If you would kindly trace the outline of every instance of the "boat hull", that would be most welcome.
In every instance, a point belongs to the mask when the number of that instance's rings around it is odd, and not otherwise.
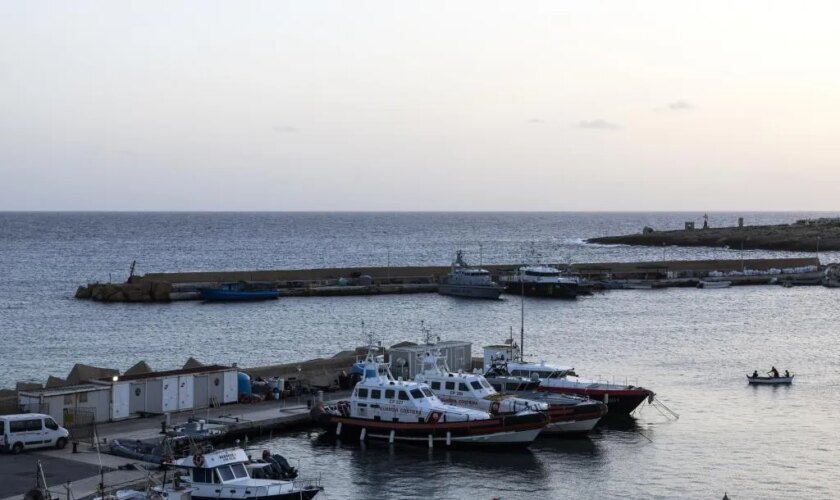
[[[570,394],[588,397],[588,398],[605,403],[609,409],[606,417],[615,417],[628,415],[638,407],[644,401],[653,397],[653,392],[646,389],[637,388],[629,389],[596,389],[584,387],[551,387],[539,386],[538,391],[545,392],[563,394]]]
[[[291,492],[272,495],[248,496],[238,497],[210,496],[197,496],[193,494],[191,497],[192,500],[223,500],[226,498],[235,498],[238,500],[308,500],[314,498],[322,489],[312,488],[314,489],[303,489]]]
[[[748,375],[747,377],[749,385],[791,385],[794,376],[786,377],[752,377]]]
[[[332,437],[354,441],[363,441],[368,439],[419,444],[430,446],[463,447],[481,446],[494,447],[528,447],[549,422],[548,416],[543,413],[532,413],[525,415],[499,416],[491,419],[462,422],[413,423],[403,422],[392,422],[340,416],[325,412],[317,412],[313,410],[313,418]]]
[[[572,283],[525,283],[523,288],[522,284],[518,282],[505,282],[505,293],[516,294],[521,294],[531,297],[541,297],[565,299],[573,299],[577,297],[577,285]]]
[[[208,301],[230,302],[243,301],[254,301],[271,300],[279,298],[279,291],[275,290],[259,290],[237,291],[202,288],[199,291],[203,300]]]
[[[505,287],[497,286],[460,285],[452,284],[444,284],[439,284],[438,293],[444,295],[468,298],[489,299],[498,299]]]

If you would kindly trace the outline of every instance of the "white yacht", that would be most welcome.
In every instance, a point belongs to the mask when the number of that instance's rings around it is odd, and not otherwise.
[[[493,299],[498,299],[504,287],[494,282],[488,270],[468,266],[463,259],[463,252],[459,249],[456,254],[456,259],[452,262],[450,273],[441,279],[438,289],[439,294],[462,297]]]
[[[526,266],[519,268],[518,272],[500,277],[500,283],[505,286],[505,292],[520,294],[529,296],[576,299],[578,292],[578,281],[575,277],[564,275],[559,269],[545,265],[537,265],[535,266]]]
[[[420,444],[454,446],[458,445],[503,446],[528,446],[549,422],[546,413],[538,411],[521,411],[513,415],[492,415],[486,411],[460,407],[444,403],[423,383],[393,378],[387,365],[371,349],[365,361],[363,379],[357,383],[349,401],[343,401],[331,406],[317,405],[312,411],[312,418],[336,438],[363,441],[367,439],[376,439],[391,442],[412,442]]]
[[[323,490],[318,480],[300,481],[257,479],[251,477],[247,465],[250,461],[245,451],[239,448],[233,448],[204,453],[197,452],[175,461],[174,466],[188,470],[188,475],[181,476],[180,481],[191,489],[192,500],[222,500],[226,499],[249,500],[278,500],[311,499]]]

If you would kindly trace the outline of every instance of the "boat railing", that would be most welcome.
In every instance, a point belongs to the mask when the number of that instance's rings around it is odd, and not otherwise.
[[[301,478],[297,478],[292,481],[295,488],[300,489],[318,489],[322,487],[322,477],[319,472],[318,476],[313,477]]]

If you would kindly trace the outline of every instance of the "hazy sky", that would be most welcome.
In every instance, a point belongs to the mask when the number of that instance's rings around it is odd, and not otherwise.
[[[837,2],[747,1],[663,2],[531,1],[312,1],[60,1],[0,0],[0,210],[749,210],[840,210],[840,6]]]

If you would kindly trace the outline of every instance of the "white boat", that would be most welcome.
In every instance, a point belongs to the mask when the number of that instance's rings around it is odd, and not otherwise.
[[[449,274],[441,279],[438,289],[439,294],[462,297],[493,299],[498,299],[504,287],[494,282],[489,271],[485,269],[471,267],[467,265],[463,259],[463,252],[458,249]]]
[[[708,289],[717,289],[730,287],[733,283],[730,281],[706,281],[702,280],[698,282],[697,288]]]
[[[311,410],[312,418],[335,438],[363,441],[370,439],[423,444],[453,446],[528,446],[548,423],[548,415],[539,411],[522,411],[512,415],[492,415],[486,411],[460,407],[444,403],[424,383],[394,379],[387,364],[371,348],[365,360],[362,380],[357,383],[349,401],[341,401],[332,406],[318,405]]]
[[[549,365],[544,362],[538,363],[524,362],[518,346],[511,339],[509,343],[484,347],[484,367],[486,372],[497,362],[505,362],[509,374],[539,381],[538,391],[562,394],[571,394],[590,398],[607,404],[610,416],[628,415],[646,400],[652,402],[655,394],[646,388],[629,385],[603,383],[578,377],[573,368]]]
[[[531,296],[573,299],[578,295],[578,280],[571,276],[565,276],[556,268],[544,265],[521,267],[518,272],[500,277],[500,284],[504,285],[506,292]]]
[[[791,374],[790,376],[770,377],[757,376],[747,375],[748,383],[752,385],[790,385],[795,375]]]
[[[425,354],[422,364],[422,371],[415,376],[414,380],[428,385],[434,394],[445,403],[461,407],[477,409],[494,415],[515,414],[522,412],[547,412],[549,408],[547,404],[498,393],[482,375],[473,373],[454,373],[449,370],[444,359],[433,345],[429,345],[429,349]]]
[[[579,396],[545,392],[538,392],[539,381],[524,377],[511,375],[507,369],[506,363],[496,363],[482,376],[498,393],[514,395],[521,398],[549,405],[549,416],[552,422],[543,430],[543,434],[562,436],[585,434],[592,430],[608,411],[607,405],[602,402]]]
[[[233,448],[213,451],[205,454],[197,452],[176,461],[174,466],[188,470],[188,475],[181,476],[180,481],[192,489],[192,500],[222,500],[226,499],[263,500],[278,500],[311,499],[323,490],[318,480],[292,481],[284,480],[256,479],[251,476],[247,465],[250,461],[245,451],[239,448]]]

